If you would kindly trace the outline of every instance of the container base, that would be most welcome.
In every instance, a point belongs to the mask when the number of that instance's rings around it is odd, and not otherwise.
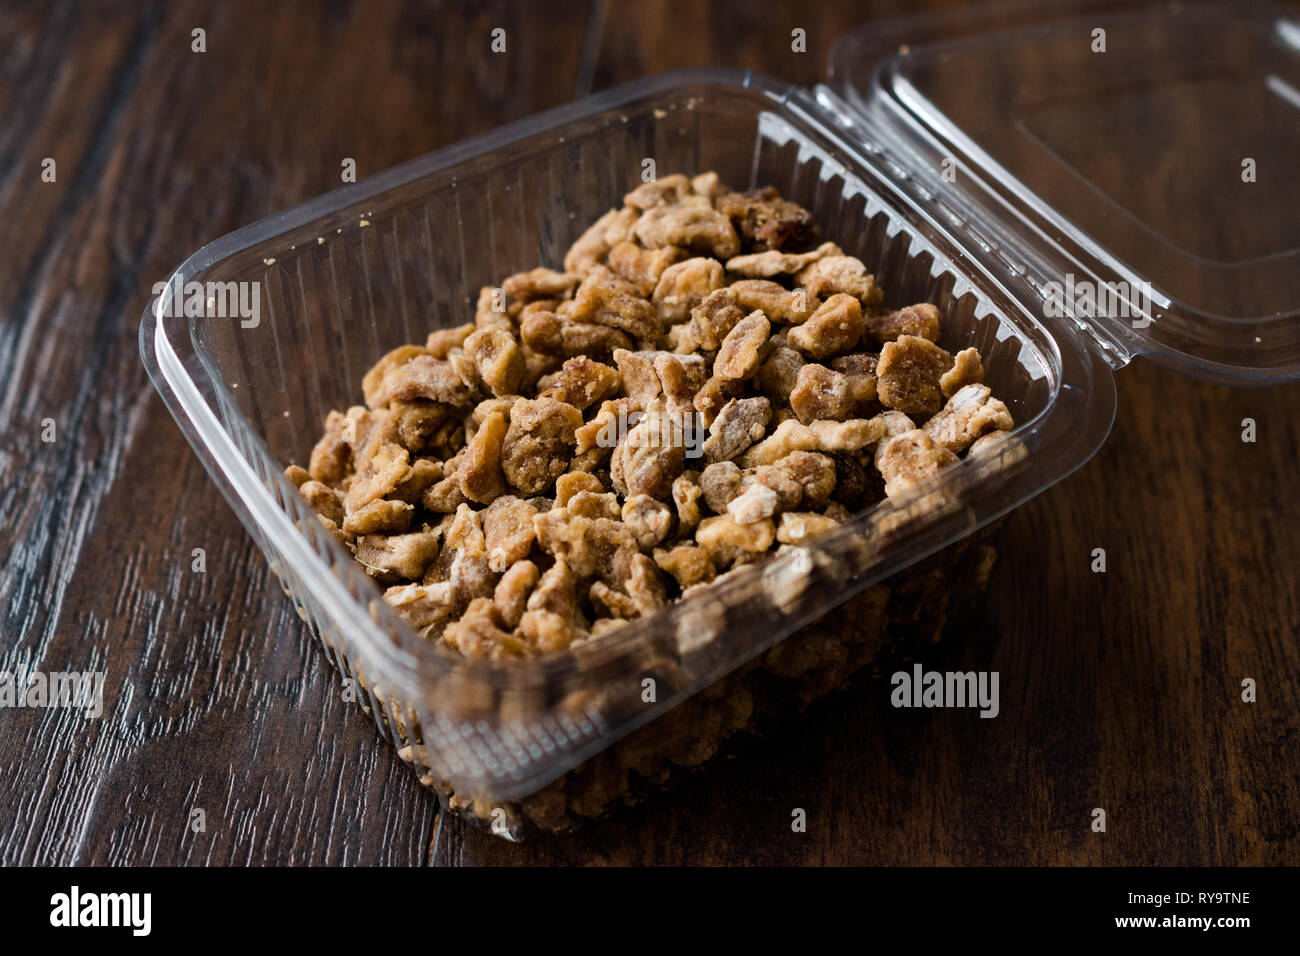
[[[988,543],[1000,525],[1000,521],[954,543],[912,567],[866,589],[742,667],[529,796],[515,801],[498,801],[485,796],[457,792],[428,770],[420,745],[403,745],[398,754],[415,769],[421,783],[438,793],[444,808],[506,840],[519,841],[540,833],[569,834],[586,821],[606,817],[620,806],[633,806],[670,787],[686,773],[702,768],[720,755],[734,735],[758,730],[761,722],[800,714],[813,702],[845,687],[853,677],[918,657],[941,640],[948,624],[969,612],[985,596],[997,553]]]

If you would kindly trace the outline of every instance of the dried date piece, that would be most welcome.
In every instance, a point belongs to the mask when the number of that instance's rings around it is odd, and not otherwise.
[[[590,271],[603,262],[615,242],[626,240],[639,214],[635,209],[611,209],[588,228],[566,253],[563,264],[565,273],[585,277]]]
[[[861,305],[857,299],[849,295],[837,293],[826,300],[809,318],[805,323],[790,330],[787,336],[789,345],[815,359],[822,360],[849,352],[856,346],[862,337],[865,328]]]
[[[940,333],[940,315],[938,309],[933,304],[922,303],[882,315],[868,317],[866,321],[868,330],[877,341],[883,343],[893,341],[904,335],[920,337],[937,343]]]
[[[473,323],[467,323],[454,328],[431,331],[427,339],[425,348],[427,352],[437,358],[443,360],[447,359],[452,350],[463,346],[464,341],[477,329]]]
[[[726,263],[727,270],[747,278],[760,279],[769,279],[778,275],[797,273],[813,263],[829,255],[838,255],[840,251],[837,245],[827,242],[809,252],[797,253],[787,253],[771,251],[757,253],[730,258]]]
[[[813,296],[821,298],[837,294],[846,294],[856,299],[864,307],[876,306],[883,298],[882,292],[859,259],[841,254],[829,254],[818,259],[799,271],[795,279]]]
[[[331,411],[326,420],[324,433],[311,452],[308,471],[312,478],[328,485],[335,485],[341,482],[347,473],[351,456],[351,448],[344,439],[344,429],[348,420],[346,416],[336,411]]]
[[[855,419],[844,421],[821,420],[813,421],[810,427],[818,442],[819,450],[832,453],[857,452],[873,444],[885,437],[887,429],[883,421],[878,418],[871,419]]]
[[[677,512],[678,526],[681,534],[690,534],[702,518],[698,503],[703,493],[697,481],[701,476],[693,472],[688,472],[679,477],[672,484],[672,499]]]
[[[983,364],[976,348],[967,348],[955,354],[953,367],[940,378],[941,391],[947,399],[967,385],[982,384],[984,376]]]
[[[691,182],[684,174],[673,174],[641,185],[624,196],[624,205],[643,211],[659,206],[668,206],[677,205],[694,194]]]
[[[641,297],[648,297],[652,294],[665,270],[685,255],[682,250],[672,245],[653,250],[645,250],[631,242],[623,242],[612,248],[606,260],[611,270],[630,283]]]
[[[348,513],[342,525],[342,530],[350,534],[361,535],[380,533],[396,534],[406,531],[414,515],[414,507],[406,502],[394,500],[378,499]]]
[[[800,324],[813,315],[820,303],[804,289],[787,290],[778,283],[760,279],[738,280],[728,287],[733,299],[741,309],[748,311],[760,310],[771,320],[788,324]]]
[[[643,410],[662,393],[661,381],[652,359],[642,354],[620,349],[614,352],[613,357],[618,369],[624,391],[635,407]]]
[[[654,553],[654,560],[659,567],[671,575],[682,590],[697,584],[712,581],[716,575],[716,570],[706,549],[697,545],[679,545],[669,550],[657,549]]]
[[[491,571],[501,572],[521,561],[528,555],[535,540],[534,517],[539,513],[537,508],[530,502],[511,495],[496,498],[483,513],[482,523],[488,567]]]
[[[767,398],[757,397],[745,399],[732,399],[725,404],[709,427],[709,438],[703,443],[702,450],[711,462],[734,459],[754,443],[764,437],[771,418],[771,403]]]
[[[678,417],[667,413],[663,408],[652,407],[628,433],[626,438],[613,452],[610,465],[611,481],[618,492],[628,498],[642,494],[665,499],[670,493],[672,482],[683,470],[685,458],[685,437],[683,424]]]
[[[777,347],[767,357],[760,369],[758,377],[758,383],[761,390],[773,403],[786,404],[792,391],[796,387],[798,374],[805,362],[802,356],[791,348]]]
[[[910,415],[928,416],[938,411],[944,401],[939,380],[953,365],[952,356],[943,349],[926,339],[908,335],[903,335],[883,346],[877,369],[879,399],[884,405]]]
[[[576,429],[583,424],[581,413],[571,405],[551,398],[540,397],[533,400],[521,399],[512,408],[511,420],[502,444],[502,466],[506,478],[512,486],[527,495],[541,494],[566,470],[574,451]]]
[[[493,412],[484,421],[467,447],[457,473],[457,480],[462,493],[470,500],[482,504],[490,504],[507,491],[502,468],[502,445],[508,429],[504,416],[499,412]]]
[[[564,298],[571,292],[579,280],[578,276],[567,272],[559,272],[544,268],[536,268],[529,271],[518,273],[508,277],[502,283],[502,289],[507,295],[527,302],[540,299]]]
[[[699,488],[708,507],[717,514],[725,513],[728,505],[742,491],[743,472],[738,465],[730,461],[722,461],[710,465],[704,469],[699,478]]]
[[[748,468],[777,462],[793,452],[815,450],[818,446],[817,436],[810,428],[797,420],[792,419],[781,422],[769,437],[751,448],[742,455],[741,464]]]
[[[711,561],[715,567],[728,567],[744,554],[756,554],[768,550],[775,540],[775,525],[769,517],[743,525],[729,514],[704,519],[697,530],[696,539],[709,555]]]
[[[619,372],[607,365],[581,356],[566,360],[560,370],[546,380],[540,397],[551,398],[571,405],[580,411],[585,410],[617,389],[620,383]]]
[[[636,288],[619,277],[612,270],[598,265],[589,272],[578,289],[567,317],[575,324],[592,324],[609,327],[625,333],[637,340],[652,343],[663,333],[656,309],[647,301],[636,294]]]
[[[770,323],[762,312],[755,311],[735,325],[721,343],[714,365],[714,375],[726,380],[741,381],[751,377],[758,371],[761,350],[770,333]]]
[[[832,518],[813,512],[785,512],[781,517],[776,536],[780,543],[792,545],[801,545],[809,539],[838,527],[839,523]]]
[[[527,372],[523,354],[515,337],[512,333],[503,329],[480,329],[467,337],[463,346],[465,354],[473,361],[480,380],[497,396],[517,394]]]
[[[727,504],[727,513],[738,523],[744,525],[771,518],[779,509],[779,494],[769,485],[756,481]]]
[[[796,251],[806,248],[817,240],[818,231],[811,215],[806,209],[781,197],[776,188],[766,187],[746,193],[731,193],[720,197],[714,202],[718,211],[729,217],[746,248],[757,251],[790,249]]]
[[[899,497],[917,485],[928,480],[959,460],[954,454],[932,440],[927,433],[919,429],[915,429],[889,439],[877,461],[880,472],[885,480],[885,492],[891,498]]]
[[[519,560],[509,567],[498,582],[492,597],[505,628],[514,629],[519,625],[526,607],[526,603],[540,576],[539,570],[533,562],[526,560]]]
[[[474,390],[473,384],[465,381],[464,367],[457,364],[454,353],[445,361],[428,354],[417,354],[387,371],[376,385],[368,399],[368,405],[375,408],[397,401],[406,402],[423,399],[460,407],[468,407],[472,402]],[[472,360],[468,360],[473,370]]]
[[[808,424],[820,420],[843,420],[851,416],[856,404],[846,376],[822,365],[808,363],[799,370],[794,388],[789,394],[789,403],[801,423]]]
[[[724,272],[722,265],[715,258],[697,257],[670,265],[661,274],[653,292],[652,301],[665,327],[685,321],[689,318],[692,309],[705,299],[709,294],[723,286]]]
[[[524,346],[538,353],[552,356],[564,354],[563,322],[555,312],[543,310],[534,312],[522,317],[520,323],[520,338]]]
[[[849,392],[853,399],[856,413],[861,414],[879,408],[878,400],[877,356],[865,353],[855,353],[834,358],[830,367],[846,376]]]
[[[740,251],[740,241],[728,218],[708,205],[679,205],[657,206],[646,211],[636,223],[635,234],[645,248],[656,249],[666,246],[676,246],[698,254],[705,254],[723,259],[734,256]]]
[[[949,399],[948,403],[925,424],[924,431],[936,442],[951,452],[958,453],[966,450],[977,439],[988,432],[997,430],[1010,431],[1013,427],[1013,420],[1004,403],[991,396],[990,388],[981,384],[972,384],[962,388]]]
[[[354,557],[370,574],[383,580],[398,580],[417,581],[421,579],[427,567],[437,557],[439,533],[435,531],[420,531],[406,534],[369,534],[358,537]]]
[[[659,500],[648,495],[642,494],[629,497],[622,507],[621,517],[625,525],[633,535],[639,547],[644,550],[649,550],[666,538],[671,530],[673,517],[672,511]]]
[[[743,308],[737,304],[735,293],[728,289],[721,289],[713,291],[691,310],[688,340],[692,350],[716,351],[729,333],[747,314]]]

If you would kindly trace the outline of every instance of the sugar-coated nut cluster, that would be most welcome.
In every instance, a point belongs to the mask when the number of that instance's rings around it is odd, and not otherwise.
[[[287,473],[321,521],[386,590],[384,598],[424,636],[468,656],[495,660],[539,655],[607,634],[782,546],[802,544],[886,497],[899,497],[1014,426],[1010,413],[983,382],[984,367],[974,347],[952,355],[940,346],[941,311],[928,302],[890,311],[866,265],[821,237],[810,213],[769,188],[737,194],[710,172],[692,179],[676,174],[639,186],[589,228],[564,256],[563,271],[535,267],[481,291],[472,323],[431,333],[423,345],[402,345],[381,358],[361,382],[365,405],[330,414],[306,469],[291,465]]]

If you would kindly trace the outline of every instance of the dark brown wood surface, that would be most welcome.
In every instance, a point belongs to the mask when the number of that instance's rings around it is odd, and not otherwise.
[[[885,685],[869,682],[735,748],[733,754],[663,795],[570,837],[509,846],[448,817],[349,703],[248,537],[208,479],[145,377],[137,351],[138,320],[152,284],[205,241],[337,185],[341,157],[355,157],[362,175],[602,87],[677,66],[744,66],[804,84],[819,79],[833,38],[868,17],[915,7],[903,0],[875,6],[562,0],[545,4],[232,3],[6,3],[0,7],[0,584],[0,668],[106,669],[106,715],[94,721],[65,710],[0,710],[0,863],[116,864],[846,863],[1173,864],[1300,862],[1300,717],[1297,713],[1300,540],[1300,386],[1248,391],[1203,385],[1141,361],[1120,372],[1118,420],[1108,444],[1086,468],[1016,511],[999,541],[1002,558],[985,611],[962,624],[938,660],[1000,671],[1002,716],[982,721],[965,711],[893,711]],[[509,52],[490,55],[488,33],[505,27]],[[1240,702],[1241,678],[1258,680],[1258,703]],[[790,29],[808,30],[808,52],[791,52]],[[1110,815],[1106,834],[1089,830],[1094,806]],[[1107,549],[1108,573],[1088,569],[1095,547]],[[790,832],[794,807],[807,809],[808,832]],[[1240,441],[1244,417],[1258,422],[1258,442]],[[207,572],[191,571],[191,549],[206,549]],[[193,28],[205,28],[207,53],[191,52]],[[43,158],[56,159],[57,181],[41,182]],[[205,811],[206,831],[187,828],[193,809]],[[55,422],[56,441],[41,441],[43,420]]]

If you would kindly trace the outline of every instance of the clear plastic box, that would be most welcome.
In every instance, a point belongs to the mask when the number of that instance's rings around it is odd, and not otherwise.
[[[1124,178],[1146,137],[1139,95],[1198,117],[1225,105],[1215,75],[1260,109],[1295,110],[1300,24],[1270,7],[1244,12],[1193,6],[1103,14],[1027,13],[996,35],[967,14],[862,28],[838,43],[828,84],[805,90],[749,73],[705,69],[656,76],[553,110],[389,170],[216,240],[184,262],[171,282],[261,282],[261,322],[161,315],[152,301],[141,323],[141,350],[153,381],[218,486],[259,545],[333,663],[362,689],[366,709],[423,780],[509,837],[540,819],[576,772],[585,788],[556,819],[565,826],[623,785],[605,777],[634,771],[658,781],[666,765],[695,761],[689,737],[710,707],[727,711],[712,730],[745,724],[756,677],[775,646],[812,622],[867,636],[829,674],[865,663],[888,637],[876,624],[892,598],[917,599],[960,583],[972,535],[1086,462],[1106,438],[1116,409],[1112,372],[1141,352],[1223,381],[1270,382],[1300,378],[1294,166],[1294,114],[1222,117],[1260,169],[1257,192],[1215,193],[1211,163],[1156,200]],[[912,499],[882,503],[809,546],[801,567],[776,557],[719,587],[559,656],[504,667],[456,658],[417,637],[381,599],[379,590],[321,525],[281,472],[288,462],[305,461],[327,411],[354,403],[364,371],[387,350],[464,321],[480,287],[537,264],[556,265],[579,233],[637,183],[645,156],[664,172],[717,170],[735,188],[770,185],[811,210],[825,233],[867,264],[893,302],[933,301],[942,308],[945,348],[979,347],[989,383],[1014,412],[1018,442],[1001,456],[961,461]],[[1119,317],[1076,310],[1048,318],[1051,282],[1151,281],[1148,308]],[[1070,115],[1090,137],[1114,110],[1115,164],[1080,170],[1067,157]],[[1171,199],[1204,200],[1226,225],[1187,249]],[[1095,28],[1107,30],[1107,53],[1089,52]],[[1019,55],[1027,47],[1054,51],[1048,62]],[[656,702],[643,702],[644,678],[655,678]],[[822,617],[850,600],[849,613]]]

